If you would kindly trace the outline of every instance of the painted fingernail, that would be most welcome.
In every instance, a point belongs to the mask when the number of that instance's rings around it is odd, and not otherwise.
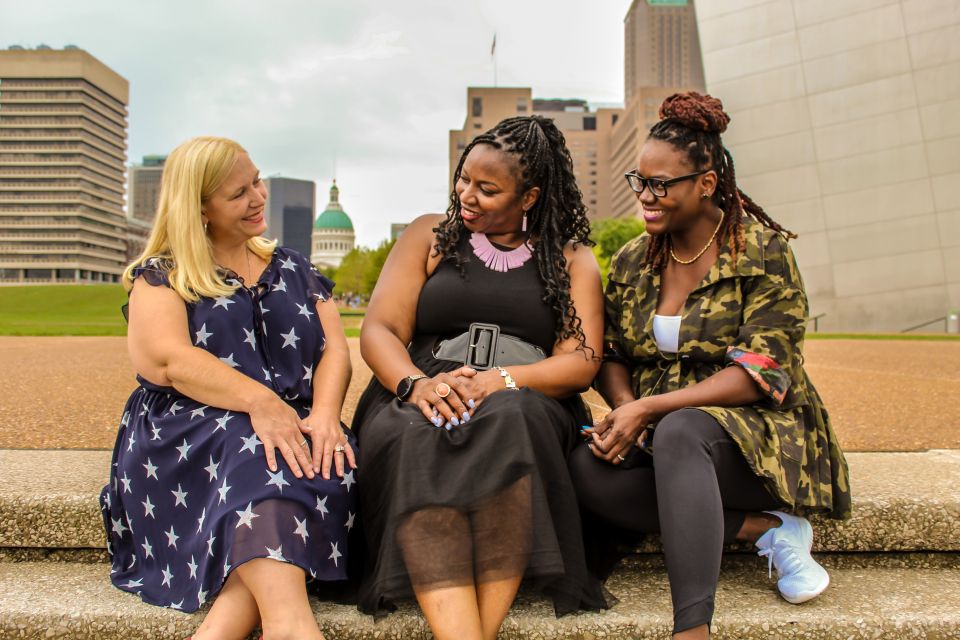
[[[468,399],[467,404],[470,409],[476,408],[475,407],[476,402],[472,399]]]
[[[584,425],[580,427],[580,430],[581,432],[586,430],[592,428],[591,425]]]
[[[452,427],[450,422],[446,422],[443,426],[448,431],[452,429]]]
[[[437,408],[435,407],[434,406],[433,411],[434,416],[435,416],[439,415],[439,412]]]
[[[465,412],[467,411],[463,412],[462,417],[464,422],[468,422],[469,421],[471,416],[470,416],[469,412]]]

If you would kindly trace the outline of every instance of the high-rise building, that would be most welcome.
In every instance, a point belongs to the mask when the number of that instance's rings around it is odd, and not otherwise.
[[[339,267],[342,260],[355,246],[355,235],[352,221],[343,209],[339,201],[339,190],[334,179],[330,192],[330,198],[325,210],[318,216],[313,228],[311,261],[320,268]]]
[[[793,0],[759,3],[731,3],[726,0],[698,0],[698,18],[708,90],[722,100],[733,121],[724,139],[733,154],[741,187],[777,220],[800,236],[792,242],[804,279],[813,315],[826,314],[818,321],[821,329],[849,331],[902,331],[921,324],[920,331],[944,331],[944,317],[960,306],[960,46],[960,11],[955,0],[874,0],[870,2],[816,2]]]
[[[628,106],[636,93],[646,87],[668,88],[672,87],[703,91],[705,86],[701,52],[693,0],[633,0],[625,19],[625,102]]]
[[[277,239],[279,244],[295,250],[308,257],[311,252],[311,238],[315,207],[315,183],[311,181],[274,176],[263,180],[269,193],[265,207],[265,220],[268,228],[267,235]]]
[[[144,249],[156,216],[159,198],[162,174],[166,156],[160,155],[143,156],[141,165],[130,165],[128,175],[127,219],[127,260],[131,261],[140,255]]]
[[[467,93],[467,115],[463,129],[449,131],[449,184],[452,188],[452,177],[464,148],[476,135],[489,129],[505,118],[521,115],[541,115],[553,119],[564,135],[574,163],[574,172],[590,217],[605,217],[610,215],[611,176],[609,143],[611,130],[622,113],[622,109],[603,108],[593,111],[584,99],[533,99],[531,88],[469,87]]]
[[[39,46],[35,51],[18,48],[0,51],[0,282],[118,282],[126,263],[126,219],[123,209],[126,154],[128,82],[89,53],[71,46],[59,51]]]

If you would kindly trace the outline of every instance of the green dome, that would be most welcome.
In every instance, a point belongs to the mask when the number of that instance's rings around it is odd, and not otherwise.
[[[339,189],[334,178],[333,184],[330,190],[330,200],[325,211],[323,211],[314,224],[314,229],[336,229],[354,231],[353,226],[349,217],[343,210],[339,202]]]
[[[314,227],[318,229],[340,229],[353,231],[353,225],[348,215],[341,210],[327,209],[320,215],[315,223]]]

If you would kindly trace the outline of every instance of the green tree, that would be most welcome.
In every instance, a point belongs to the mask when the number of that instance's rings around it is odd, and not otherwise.
[[[365,293],[371,293],[376,285],[385,262],[396,241],[394,240],[383,240],[377,248],[373,250],[369,250],[369,261],[366,266],[364,278],[364,285],[366,289]]]
[[[341,294],[349,292],[356,293],[363,293],[366,269],[369,259],[366,248],[358,247],[350,251],[343,259],[340,265],[336,270],[334,280],[337,285],[337,289]]]
[[[644,223],[637,218],[607,218],[592,221],[591,238],[596,244],[593,248],[594,253],[599,263],[604,284],[606,283],[612,257],[625,243],[644,232]]]

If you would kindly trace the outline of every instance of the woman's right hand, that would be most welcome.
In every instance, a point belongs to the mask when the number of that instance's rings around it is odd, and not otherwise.
[[[295,410],[274,394],[269,392],[255,402],[249,411],[252,428],[262,443],[268,467],[272,472],[276,472],[277,466],[275,449],[278,449],[296,478],[302,478],[305,472],[308,478],[314,478],[314,472],[306,439],[301,434],[302,423]]]
[[[436,426],[441,427],[446,424],[457,426],[469,420],[477,400],[468,396],[464,382],[476,375],[476,371],[470,367],[464,366],[457,370],[442,373],[430,378],[423,378],[415,381],[413,390],[407,401],[419,407],[426,419]]]

